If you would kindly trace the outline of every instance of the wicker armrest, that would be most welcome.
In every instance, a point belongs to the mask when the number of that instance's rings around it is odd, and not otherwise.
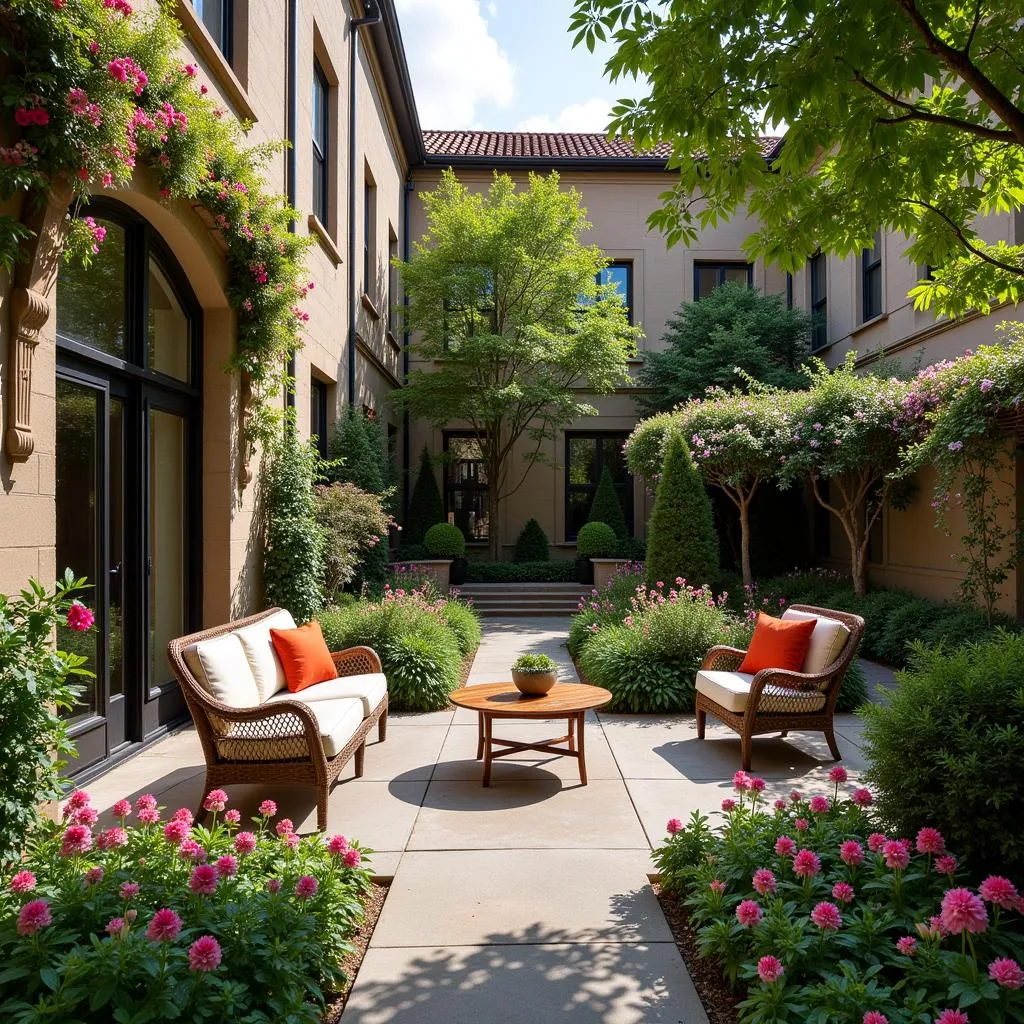
[[[827,670],[822,673],[809,674],[796,671],[769,668],[757,672],[752,681],[747,707],[752,707],[759,711],[764,711],[760,704],[763,691],[768,688],[769,692],[766,696],[771,697],[774,703],[778,703],[779,697],[771,692],[772,689],[783,689],[793,691],[810,691],[819,690],[824,694],[821,684],[829,681],[833,673]],[[799,706],[794,706],[792,712],[800,712]]]
[[[718,645],[711,648],[705,656],[701,666],[701,670],[716,670],[735,671],[741,663],[747,652],[739,649],[724,645]]]
[[[382,672],[382,666],[379,656],[372,648],[364,646],[357,646],[338,652],[332,652],[331,656],[336,668],[338,677]]]
[[[283,700],[247,708],[231,708],[216,701],[210,702],[217,707],[215,713],[218,718],[235,725],[230,737],[236,742],[246,740],[280,740],[292,737],[296,739],[303,738],[309,754],[323,756],[323,746],[317,719],[309,706],[299,701]]]

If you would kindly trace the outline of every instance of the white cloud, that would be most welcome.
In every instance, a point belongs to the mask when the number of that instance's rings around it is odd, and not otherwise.
[[[612,101],[599,97],[594,97],[584,102],[571,104],[554,114],[540,114],[521,120],[516,127],[518,131],[541,132],[604,132],[611,118]]]
[[[490,32],[478,0],[396,0],[401,30],[414,87],[420,122],[427,129],[472,128],[476,123],[476,108],[482,102],[504,107],[512,103],[516,90],[512,63]]]

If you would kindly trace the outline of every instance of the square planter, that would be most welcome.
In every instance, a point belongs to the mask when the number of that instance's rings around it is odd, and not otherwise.
[[[620,558],[590,558],[594,572],[593,586],[600,591],[604,589],[606,585],[616,574],[620,565],[627,564],[629,560]]]
[[[419,559],[411,564],[415,570],[429,576],[440,589],[447,590],[450,584],[450,571],[453,559]]]

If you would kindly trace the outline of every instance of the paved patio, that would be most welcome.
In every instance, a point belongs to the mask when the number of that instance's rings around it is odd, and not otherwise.
[[[343,1018],[344,1024],[432,1024],[484,1020],[498,1024],[527,1024],[566,1016],[581,1024],[703,1024],[707,1020],[649,885],[650,848],[661,841],[668,817],[686,818],[694,808],[715,813],[739,764],[739,737],[709,720],[707,741],[696,740],[694,716],[589,715],[586,740],[589,786],[580,787],[575,760],[528,753],[495,761],[491,789],[481,788],[474,713],[461,709],[421,715],[392,715],[386,743],[367,745],[365,778],[352,779],[350,770],[331,794],[328,826],[375,848],[374,873],[394,881]],[[89,786],[96,806],[106,809],[118,798],[152,791],[165,807],[197,806],[205,776],[199,742],[191,728],[163,741]],[[546,653],[559,662],[563,678],[576,681],[565,646],[567,619],[521,619],[514,621],[488,620],[469,682],[505,680],[510,664],[520,652]],[[752,769],[767,780],[770,797],[793,789],[825,792],[831,760],[821,736],[791,734],[788,739],[755,738]],[[229,787],[232,803],[248,815],[268,795],[303,833],[316,829],[313,791],[295,787]],[[843,715],[837,729],[845,764],[853,776],[863,769],[860,722],[852,715]],[[508,738],[550,736],[557,723],[509,723],[495,731]],[[884,683],[884,672],[872,674],[872,684]]]

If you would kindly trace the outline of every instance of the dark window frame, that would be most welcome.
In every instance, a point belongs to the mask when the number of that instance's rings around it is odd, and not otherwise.
[[[387,293],[385,307],[387,330],[394,335],[398,322],[398,306],[397,295],[399,291],[399,273],[392,261],[398,258],[399,254],[398,238],[393,225],[389,222]]]
[[[882,314],[884,305],[883,284],[883,260],[881,231],[875,231],[873,247],[862,249],[861,265],[862,323],[874,319]],[[878,280],[878,306],[876,310],[872,303],[873,281]]]
[[[233,54],[233,35],[234,21],[233,0],[222,0],[220,23],[219,27],[220,39],[215,36],[203,13],[203,0],[190,0],[197,17],[207,29],[210,35],[228,64],[232,64]]]
[[[605,272],[614,268],[620,268],[626,270],[626,294],[623,300],[627,310],[628,320],[631,326],[634,322],[634,261],[630,259],[613,259],[608,264],[595,278],[599,285],[613,283],[609,281],[603,281],[602,277]]]
[[[811,337],[811,351],[816,352],[828,345],[827,306],[828,302],[827,269],[826,254],[818,251],[808,262],[808,269],[810,289],[810,310],[812,318]],[[821,291],[817,289],[815,270],[821,266]]]
[[[754,264],[743,260],[695,260],[693,270],[693,292],[694,302],[706,296],[700,294],[699,285],[700,271],[712,268],[718,270],[718,279],[715,287],[719,287],[726,282],[726,274],[729,269],[734,269],[738,267],[745,267],[747,275],[747,287],[753,287],[753,276]]]
[[[486,496],[489,490],[489,482],[484,484],[474,483],[458,483],[453,479],[452,468],[452,461],[449,456],[451,440],[466,440],[479,441],[475,432],[463,430],[445,430],[442,435],[443,459],[443,471],[442,490],[446,522],[455,513],[453,498],[455,491],[466,491],[484,495],[484,504],[486,508]],[[488,533],[483,536],[466,537],[467,544],[489,544],[490,534],[490,523],[488,523]]]
[[[313,65],[313,119],[311,135],[313,162],[313,180],[312,213],[326,229],[330,213],[330,194],[329,190],[331,157],[330,150],[330,107],[331,85],[318,59],[314,58]],[[317,116],[317,96],[320,96],[319,111],[319,120]]]
[[[315,448],[322,459],[328,458],[328,384],[324,381],[317,377],[311,375],[310,384],[311,391],[310,396],[310,438],[316,437]]]
[[[564,507],[563,530],[566,543],[576,540],[576,533],[569,530],[571,495],[575,493],[590,493],[592,497],[597,488],[604,465],[604,451],[600,442],[609,439],[620,439],[623,445],[630,435],[628,431],[604,430],[606,431],[566,431],[564,435],[564,490],[563,501]],[[596,448],[595,481],[589,484],[573,484],[570,480],[570,449],[572,440],[586,440],[594,439],[599,442]],[[627,494],[630,500],[626,501],[623,509],[629,533],[633,535],[635,524],[634,506],[635,486],[635,479],[632,473],[627,473],[627,481],[621,484],[616,484],[616,490]]]

